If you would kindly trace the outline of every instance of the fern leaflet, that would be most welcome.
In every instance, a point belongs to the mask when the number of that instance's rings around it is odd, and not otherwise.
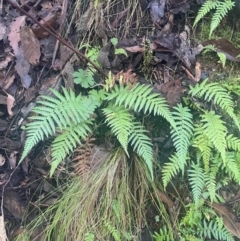
[[[127,147],[129,140],[129,136],[131,131],[133,127],[133,122],[132,124],[133,117],[125,107],[120,105],[121,106],[109,105],[108,107],[103,109],[103,112],[106,117],[106,121],[111,128],[112,131],[115,136],[116,134],[116,136],[128,156],[128,153]]]
[[[218,240],[234,241],[234,239],[227,229],[224,226],[220,228],[217,221],[212,220],[209,222],[208,223],[205,219],[202,224],[202,227],[199,232],[199,235],[204,238],[208,238],[211,239],[213,235],[213,237]]]
[[[106,221],[104,221],[104,225],[107,229],[108,231],[113,237],[115,241],[121,241],[121,235],[119,231],[120,230],[118,230],[110,223]]]
[[[23,152],[21,157],[20,162],[22,162],[29,152],[38,142],[46,137],[51,136],[56,133],[56,129],[57,127],[61,130],[72,126],[88,119],[89,119],[91,114],[92,114],[99,103],[92,100],[91,98],[83,97],[80,95],[76,96],[74,92],[71,89],[69,92],[63,87],[63,94],[61,94],[55,90],[51,90],[56,97],[41,96],[42,100],[38,101],[36,106],[31,110],[38,115],[28,118],[32,120],[32,122],[26,125],[26,133],[27,137]]]
[[[84,122],[74,125],[65,129],[63,133],[56,138],[53,142],[51,147],[52,155],[51,153],[52,159],[52,160],[50,172],[51,177],[57,167],[64,158],[72,151],[73,151],[77,144],[80,144],[80,139],[86,139],[86,138],[91,131],[90,127],[88,126],[92,123],[89,120]]]
[[[236,137],[235,137],[231,134],[226,137],[227,145],[228,149],[233,150],[239,152],[240,152],[240,139]]]
[[[171,134],[174,145],[176,149],[177,150],[176,155],[178,158],[180,163],[179,164],[183,171],[188,151],[188,148],[190,143],[190,139],[193,133],[193,128],[194,130],[192,119],[192,115],[187,107],[183,107],[180,103],[178,106],[174,108],[175,110],[173,113],[173,117],[176,124],[176,128],[171,130]]]
[[[203,169],[198,165],[192,163],[191,168],[188,172],[189,180],[192,190],[193,194],[194,202],[197,203],[199,202],[201,194],[205,184],[205,177]]]
[[[206,134],[204,133],[203,128],[201,125],[199,125],[195,128],[195,132],[194,134],[195,138],[194,139],[193,146],[199,149],[200,150],[200,154],[202,158],[204,165],[204,167],[206,174],[209,170],[209,162],[211,155],[211,144]]]
[[[175,124],[171,113],[169,109],[169,107],[165,99],[158,94],[154,93],[150,93],[152,92],[152,88],[146,85],[142,85],[136,84],[135,86],[131,88],[130,86],[122,86],[124,85],[119,86],[115,85],[114,89],[107,95],[106,99],[110,101],[111,100],[115,99],[115,104],[118,105],[122,105],[122,104],[127,108],[131,109],[132,108],[135,112],[139,112],[142,110],[146,113],[152,113],[152,111],[154,115],[160,115],[164,117],[171,125],[171,126],[175,128]]]
[[[152,180],[153,178],[153,153],[151,140],[145,133],[148,131],[144,129],[140,122],[134,122],[132,128],[129,138],[129,143],[133,146],[134,152],[135,150],[137,154],[142,157],[146,164],[150,172]]]
[[[162,171],[163,175],[162,178],[164,187],[165,189],[167,185],[172,178],[173,176],[177,175],[177,174],[181,169],[179,164],[179,160],[177,156],[175,155],[174,155],[169,158],[169,162],[165,164]]]
[[[188,92],[193,96],[203,97],[207,102],[213,101],[214,104],[218,106],[223,110],[227,112],[228,115],[232,118],[239,130],[240,130],[240,126],[239,121],[234,111],[233,106],[234,108],[234,103],[231,97],[228,93],[226,89],[221,86],[217,83],[207,83],[207,79],[202,82],[203,83],[198,84]]]
[[[202,129],[204,133],[212,143],[214,147],[218,150],[221,155],[224,163],[226,159],[226,130],[227,132],[226,126],[225,126],[223,121],[220,118],[220,116],[215,114],[215,112],[211,111],[210,112],[206,112],[206,113],[202,115],[202,119],[201,121],[203,125],[202,124]]]
[[[233,7],[234,7],[235,3],[231,0],[224,0],[223,2],[219,1],[217,1],[216,11],[213,16],[212,19],[210,28],[210,32],[209,36],[211,36],[212,33],[220,23],[222,20]]]
[[[195,19],[193,26],[194,26],[208,13],[212,10],[216,8],[218,3],[218,1],[211,0],[207,0],[207,2],[206,0],[200,9],[198,13],[196,18]]]

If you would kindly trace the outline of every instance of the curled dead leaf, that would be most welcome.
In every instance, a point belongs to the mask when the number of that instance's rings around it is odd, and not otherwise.
[[[8,114],[11,116],[13,116],[12,107],[14,106],[15,98],[9,94],[7,94],[7,106]]]
[[[27,61],[32,65],[36,65],[39,63],[39,59],[41,55],[40,49],[40,45],[38,40],[33,32],[30,27],[26,26],[25,26],[20,29],[20,36],[23,53]]]

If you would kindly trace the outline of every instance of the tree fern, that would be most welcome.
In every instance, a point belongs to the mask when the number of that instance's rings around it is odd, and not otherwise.
[[[152,113],[155,115],[160,115],[164,117],[171,125],[171,126],[175,127],[175,124],[171,113],[169,109],[169,105],[167,103],[165,99],[158,94],[154,93],[150,93],[152,92],[152,88],[150,86],[137,84],[133,87],[127,86],[122,86],[124,85],[119,86],[115,85],[114,89],[107,95],[106,100],[111,101],[109,100],[114,100],[116,105],[123,105],[127,108],[132,109],[136,112],[140,112],[142,109],[144,113]]]
[[[118,106],[113,105],[109,105],[108,107],[103,109],[103,112],[106,117],[106,121],[111,128],[111,129],[113,133],[117,138],[127,154],[128,154],[127,145],[128,145],[130,132],[132,130],[133,126],[133,117],[127,109],[123,106],[122,105]]]
[[[76,96],[74,92],[71,89],[69,92],[63,87],[63,94],[61,94],[55,90],[50,90],[54,93],[54,97],[45,96],[41,96],[42,100],[38,101],[36,106],[31,111],[38,115],[30,117],[31,121],[26,127],[27,138],[26,141],[20,162],[26,157],[29,152],[40,140],[44,140],[45,137],[51,136],[56,133],[56,128],[63,130],[70,127],[70,128],[79,123],[87,120],[94,111],[97,106],[97,102],[96,102],[91,99],[80,95]]]
[[[228,91],[217,83],[207,83],[207,79],[202,82],[203,83],[198,84],[188,92],[193,96],[196,96],[200,98],[205,98],[203,99],[209,102],[211,101],[217,106],[218,106],[224,111],[232,118],[239,130],[240,130],[240,126],[239,121],[235,113],[234,112],[234,103],[231,97],[228,93]]]
[[[202,125],[202,129],[204,133],[212,143],[213,145],[216,149],[220,153],[223,160],[223,162],[225,162],[226,156],[226,146],[227,148],[226,139],[226,134],[227,130],[225,126],[223,121],[221,120],[220,116],[215,114],[215,112],[211,111],[210,112],[206,112],[206,113],[202,115],[202,121],[201,119]]]
[[[152,178],[153,180],[153,152],[151,140],[145,133],[147,132],[141,124],[140,122],[134,122],[132,128],[129,138],[129,142],[133,147],[134,151],[141,157],[143,158],[150,172]]]
[[[173,113],[173,117],[176,124],[176,128],[171,130],[171,135],[173,142],[174,145],[176,149],[176,156],[177,156],[179,160],[179,164],[180,166],[183,171],[188,151],[188,148],[190,143],[190,139],[193,133],[193,128],[194,130],[192,119],[192,115],[187,107],[183,107],[180,103],[177,107],[174,107],[175,111]]]
[[[194,202],[197,203],[199,202],[202,191],[205,185],[205,178],[204,171],[200,166],[196,164],[192,164],[191,167],[192,168],[188,171],[189,181],[190,185],[191,185],[193,196]]]

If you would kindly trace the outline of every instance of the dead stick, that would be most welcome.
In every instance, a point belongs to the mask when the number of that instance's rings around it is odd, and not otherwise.
[[[41,27],[51,35],[57,39],[63,44],[66,46],[79,56],[83,58],[86,62],[90,63],[95,69],[105,77],[107,77],[107,76],[102,69],[98,67],[98,66],[82,53],[70,45],[66,40],[54,33],[43,25],[37,20],[16,4],[11,1],[12,0],[6,0],[7,2],[24,14],[31,19],[37,24]]]

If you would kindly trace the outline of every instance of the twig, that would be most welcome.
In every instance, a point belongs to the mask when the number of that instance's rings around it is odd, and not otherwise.
[[[26,15],[27,17],[31,19],[37,24],[51,35],[57,39],[64,45],[66,46],[79,56],[85,60],[85,61],[89,63],[101,74],[105,77],[107,77],[107,73],[106,75],[103,70],[100,68],[92,61],[82,53],[73,47],[64,39],[60,36],[54,33],[43,25],[37,20],[33,17],[27,12],[16,4],[14,3],[10,0],[6,0],[7,2],[17,9],[22,13]]]

